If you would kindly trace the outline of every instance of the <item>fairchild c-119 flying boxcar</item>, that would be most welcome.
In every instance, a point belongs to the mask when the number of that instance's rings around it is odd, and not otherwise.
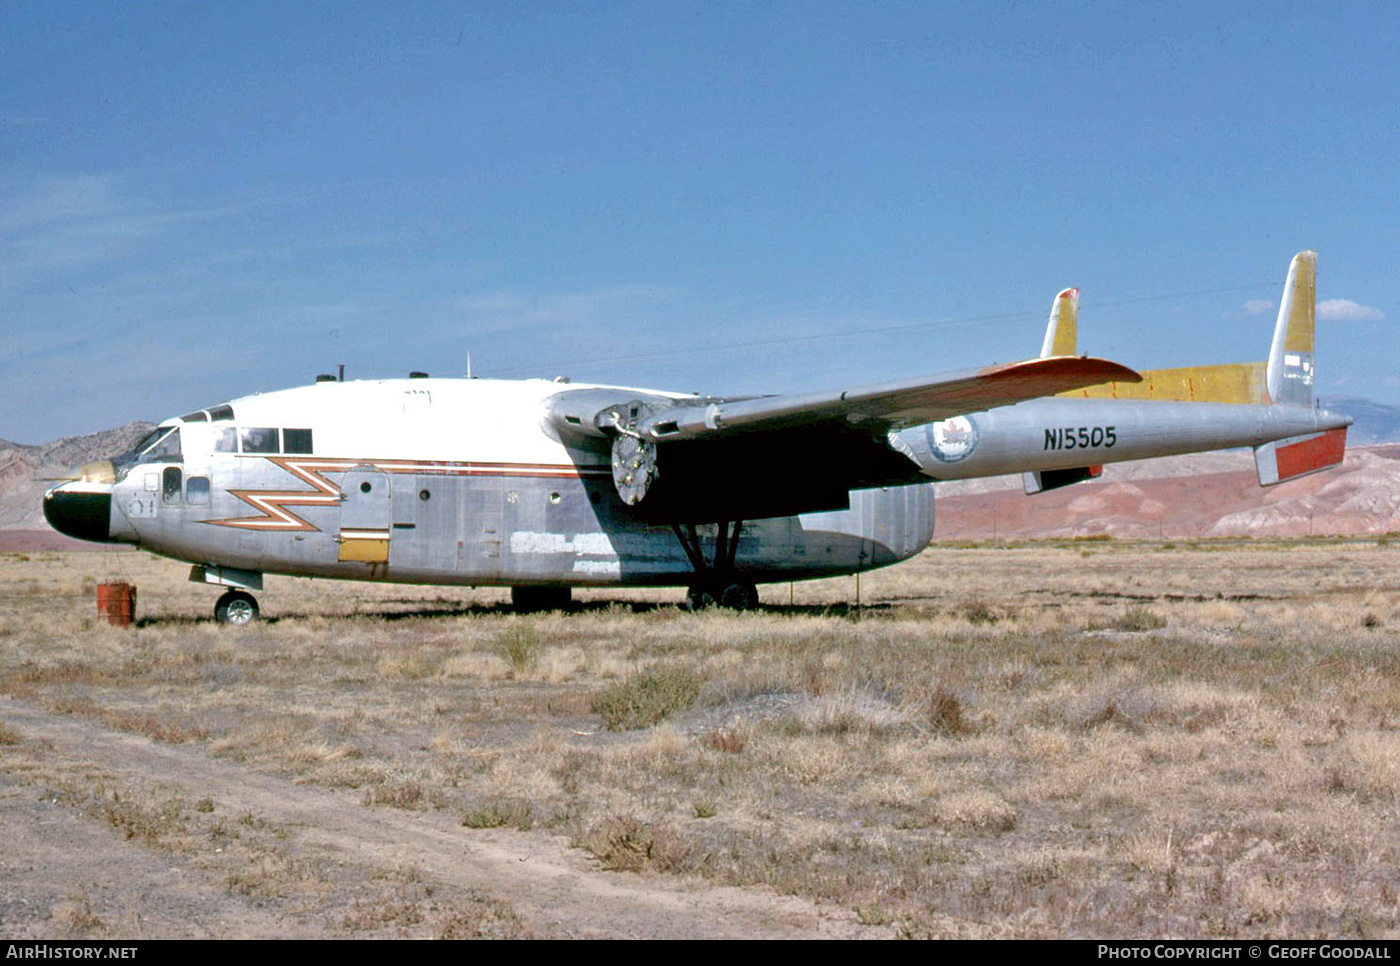
[[[330,381],[250,396],[165,421],[128,453],[83,467],[45,494],[45,516],[60,532],[86,540],[129,543],[193,564],[191,579],[229,588],[215,605],[218,620],[242,624],[257,618],[263,573],[419,583],[508,586],[521,608],[566,604],[572,586],[682,585],[692,604],[753,605],[756,584],[852,573],[901,561],[923,551],[934,533],[934,481],[1022,472],[1029,493],[1095,477],[1106,462],[1243,446],[1254,447],[1260,483],[1267,485],[1341,462],[1349,418],[1315,408],[1313,397],[1315,253],[1303,251],[1292,260],[1267,362],[1137,373],[1118,364],[1076,354],[1077,291],[1057,295],[1040,357],[1025,361],[837,391],[731,398],[550,381],[443,378]]]

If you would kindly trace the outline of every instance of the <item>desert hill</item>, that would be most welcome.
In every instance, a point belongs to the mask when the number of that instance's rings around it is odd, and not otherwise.
[[[133,422],[121,427],[76,437],[69,437],[39,445],[23,445],[0,439],[0,549],[19,548],[32,549],[91,546],[64,537],[53,531],[44,519],[42,509],[43,494],[54,482],[43,478],[59,476],[69,469],[125,451],[152,429],[154,424],[143,422]]]
[[[1107,465],[1101,479],[1033,496],[1024,495],[1019,476],[943,484],[938,488],[936,539],[944,540],[1082,536],[1151,537],[1361,535],[1400,531],[1400,443],[1349,448],[1342,466],[1265,489],[1258,485],[1251,452],[1240,450]]]

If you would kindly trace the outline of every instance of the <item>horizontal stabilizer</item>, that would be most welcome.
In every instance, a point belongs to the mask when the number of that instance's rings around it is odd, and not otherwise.
[[[1112,382],[1064,392],[1059,395],[1077,398],[1149,400],[1167,402],[1210,402],[1214,403],[1312,405],[1316,280],[1316,252],[1302,251],[1293,257],[1285,284],[1267,361],[1141,371],[1141,381],[1131,384]],[[1051,332],[1055,329],[1056,317],[1052,309]]]
[[[1051,490],[1097,478],[1102,475],[1102,465],[1040,471],[1031,471],[1023,473],[1023,483],[1026,494],[1030,495]]]
[[[1065,397],[1101,399],[1146,400],[1173,402],[1211,402],[1245,404],[1264,402],[1265,363],[1251,363],[1212,365],[1141,371],[1141,382],[1133,383],[1112,382],[1063,393]]]
[[[1313,473],[1341,463],[1344,457],[1347,429],[1341,428],[1270,442],[1254,448],[1257,471],[1260,485],[1267,486]]]

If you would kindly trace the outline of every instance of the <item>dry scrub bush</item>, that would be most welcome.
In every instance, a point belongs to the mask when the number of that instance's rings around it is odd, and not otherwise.
[[[1146,632],[1165,628],[1167,624],[1166,619],[1151,609],[1143,606],[1134,606],[1125,611],[1116,624],[1117,629],[1128,632]]]
[[[51,913],[52,920],[64,938],[73,939],[81,939],[103,934],[107,929],[107,925],[93,910],[88,896],[83,895],[69,898],[56,904]]]
[[[749,738],[748,729],[740,725],[731,727],[711,729],[703,735],[702,741],[705,746],[717,751],[733,754],[741,753],[747,745]]]
[[[964,601],[956,612],[967,622],[974,625],[987,625],[994,624],[998,621],[1000,616],[994,607],[987,601],[979,597]]]
[[[437,928],[437,938],[444,940],[483,939],[524,939],[535,938],[508,902],[482,895],[474,894],[453,905],[442,918]]]
[[[934,807],[935,816],[940,823],[961,825],[998,832],[1009,832],[1016,827],[1017,810],[997,794],[980,788],[952,793],[936,800]]]
[[[647,822],[633,815],[611,815],[575,835],[571,844],[575,847],[584,849],[598,858],[603,868],[608,870],[639,872],[648,868],[660,872],[682,872],[692,849],[691,845],[668,825]]]
[[[908,715],[881,697],[859,688],[850,687],[838,692],[810,697],[797,703],[788,728],[794,733],[841,735],[846,734],[890,734],[907,728],[909,721]]]
[[[129,798],[124,800],[117,795],[103,803],[102,812],[106,822],[121,832],[126,839],[139,838],[153,845],[171,844],[176,837],[185,835],[185,824],[181,814],[183,804],[177,799],[170,799],[156,806],[147,806]]]
[[[686,710],[694,704],[700,693],[700,683],[696,674],[687,668],[671,666],[649,669],[604,689],[594,696],[591,706],[592,711],[602,717],[605,729],[618,731],[649,727],[676,713]]]
[[[526,831],[534,825],[533,811],[529,803],[518,800],[497,800],[477,807],[464,810],[459,823],[465,828],[484,829],[509,826]]]
[[[954,693],[942,687],[937,687],[930,696],[927,709],[927,719],[936,732],[951,736],[959,736],[967,734],[973,730],[972,725],[964,715],[962,702]]]
[[[384,776],[382,780],[366,787],[361,802],[366,806],[385,805],[405,810],[418,811],[446,807],[446,798],[444,792],[439,788],[416,779],[397,780]]]
[[[1339,757],[1327,770],[1327,785],[1330,791],[1353,794],[1363,801],[1377,801],[1392,802],[1400,795],[1400,735],[1393,733],[1355,733],[1345,736],[1337,749]]]
[[[524,623],[513,623],[497,637],[496,647],[499,654],[508,662],[517,678],[521,677],[534,668],[537,664],[543,649],[539,635],[532,625]]]

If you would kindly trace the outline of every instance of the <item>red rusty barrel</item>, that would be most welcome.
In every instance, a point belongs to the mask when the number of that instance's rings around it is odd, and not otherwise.
[[[136,595],[136,586],[123,582],[110,582],[97,585],[97,609],[99,618],[105,617],[109,623],[119,626],[129,626],[134,618]]]

